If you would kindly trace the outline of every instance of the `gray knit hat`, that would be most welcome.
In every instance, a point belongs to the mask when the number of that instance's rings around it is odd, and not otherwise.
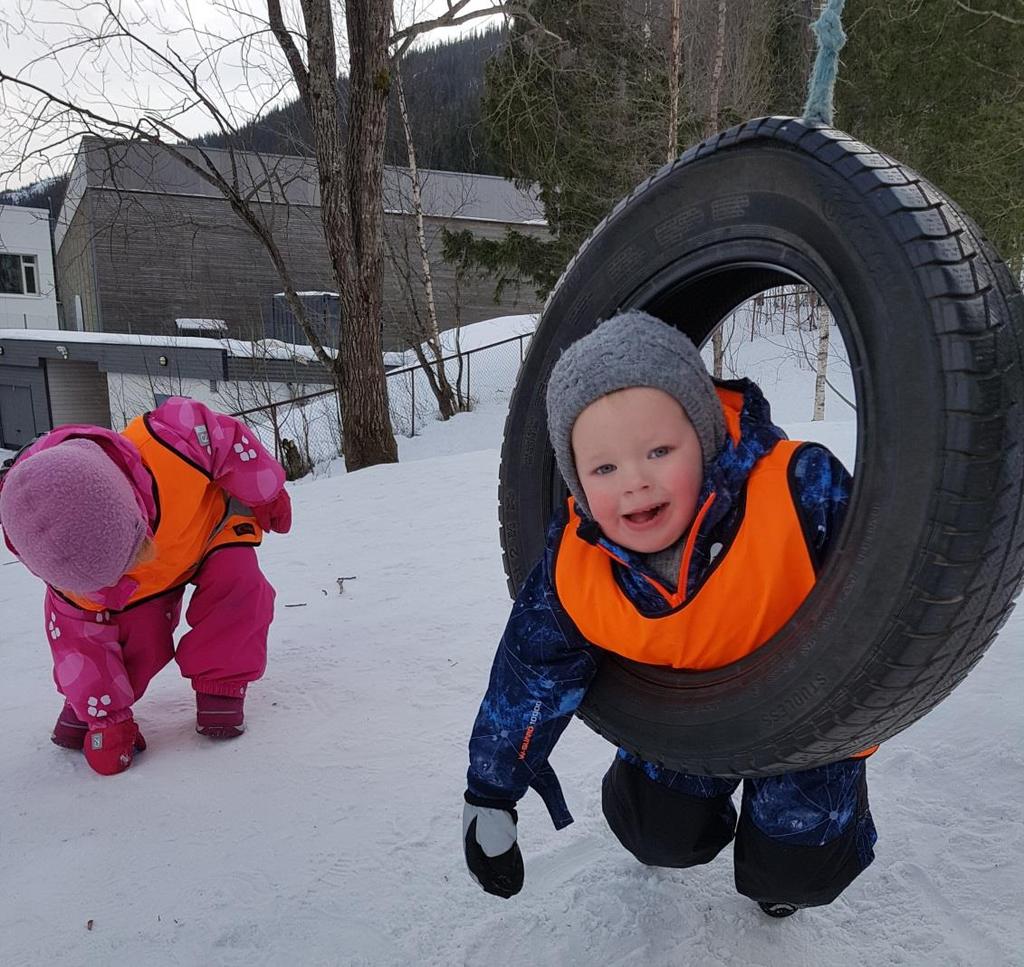
[[[572,451],[571,436],[574,422],[587,406],[607,394],[630,387],[650,387],[662,390],[679,402],[693,426],[700,442],[705,468],[713,461],[725,439],[726,429],[724,415],[712,381],[694,343],[679,330],[642,311],[629,309],[605,321],[566,349],[553,367],[547,387],[546,403],[549,434],[560,472],[580,508],[589,516],[589,509],[576,469]]]

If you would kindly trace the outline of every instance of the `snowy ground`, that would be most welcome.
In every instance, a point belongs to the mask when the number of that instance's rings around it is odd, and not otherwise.
[[[191,692],[169,667],[136,708],[150,747],[126,774],[108,779],[91,773],[80,755],[55,748],[47,739],[60,703],[49,678],[38,582],[0,549],[0,707],[6,720],[0,752],[0,965],[377,965],[530,967],[714,965],[808,967],[859,965],[1024,965],[1024,924],[1020,915],[1024,850],[1022,720],[1024,612],[1011,619],[985,659],[943,705],[877,753],[869,765],[872,806],[880,834],[876,862],[834,905],[771,922],[733,890],[730,857],[689,872],[641,867],[616,844],[599,814],[599,780],[614,750],[580,723],[572,724],[553,756],[577,823],[556,834],[533,793],[520,806],[520,832],[527,867],[525,892],[509,902],[485,896],[464,871],[460,840],[466,740],[508,606],[496,532],[496,479],[503,399],[495,396],[475,411],[402,442],[402,464],[301,482],[294,487],[295,530],[266,540],[261,561],[279,591],[270,669],[247,700],[248,733],[235,743],[214,745],[194,734]],[[784,366],[768,389],[794,437],[807,432],[810,401],[797,393],[806,376]],[[855,426],[838,406],[829,408],[838,420],[813,426],[849,462]],[[755,342],[749,359],[773,354]],[[341,596],[335,578],[354,575]]]

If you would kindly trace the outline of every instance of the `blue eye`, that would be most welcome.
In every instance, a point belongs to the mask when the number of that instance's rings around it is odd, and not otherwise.
[[[665,456],[669,453],[671,448],[667,446],[660,446],[652,450],[650,454],[651,457],[659,458]]]
[[[609,474],[615,470],[615,466],[610,464],[605,464],[598,467],[594,470],[595,475],[605,475]]]

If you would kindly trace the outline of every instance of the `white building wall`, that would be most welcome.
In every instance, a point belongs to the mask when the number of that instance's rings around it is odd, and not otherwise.
[[[0,205],[0,253],[35,256],[37,271],[37,294],[16,294],[0,293],[0,329],[59,329],[54,272],[48,210],[5,205]]]

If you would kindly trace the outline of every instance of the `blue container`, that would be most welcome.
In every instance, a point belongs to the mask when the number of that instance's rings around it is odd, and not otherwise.
[[[296,293],[305,308],[307,317],[323,345],[334,349],[338,347],[341,319],[340,296],[335,292],[317,291]],[[309,341],[284,293],[276,293],[271,300],[270,322],[267,333],[269,337],[293,344],[308,345]]]

